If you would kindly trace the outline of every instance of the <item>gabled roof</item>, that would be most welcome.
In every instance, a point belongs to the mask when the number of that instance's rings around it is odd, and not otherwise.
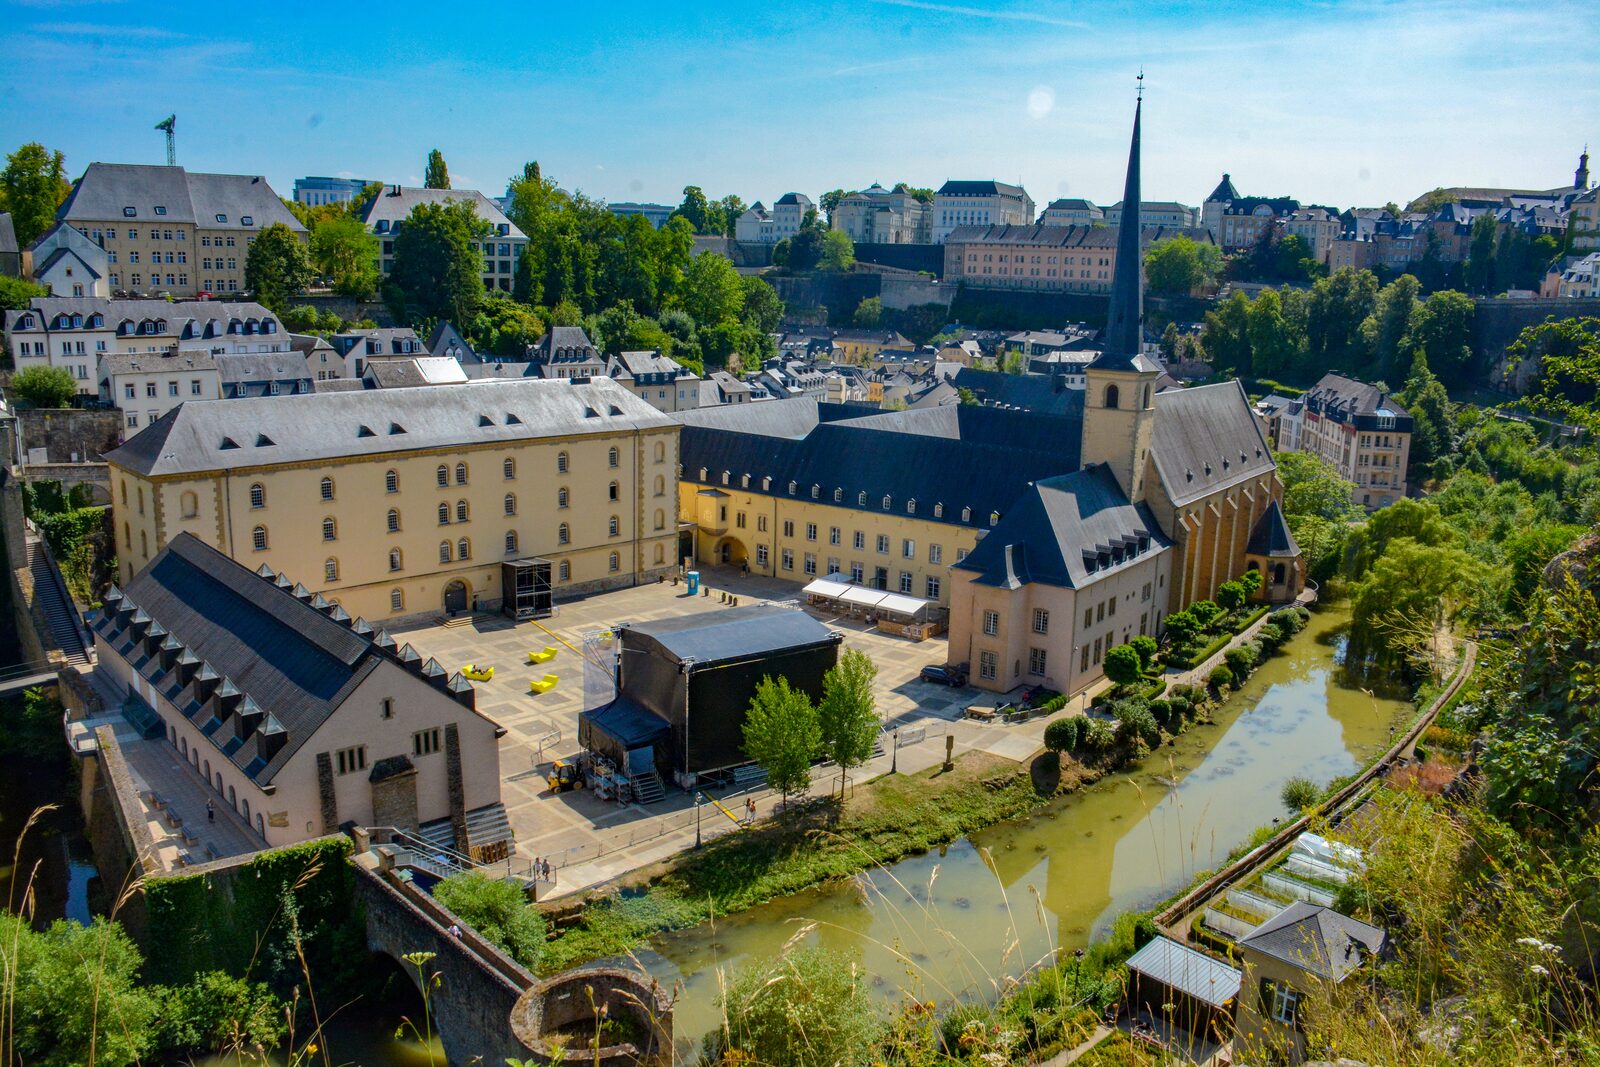
[[[1270,557],[1291,557],[1299,555],[1299,550],[1277,499],[1273,499],[1254,527],[1245,550],[1246,554]]]
[[[402,223],[416,207],[425,204],[441,204],[450,201],[471,203],[477,217],[488,223],[494,229],[494,236],[501,238],[522,238],[526,236],[505,214],[497,202],[476,189],[436,189],[386,185],[368,206],[363,221],[370,229],[375,229],[380,221],[388,223],[390,233],[397,223]],[[507,228],[504,234],[499,231],[502,226]]]
[[[553,326],[531,350],[531,361],[539,363],[575,363],[601,360],[602,356],[581,327]]]
[[[1274,470],[1275,464],[1259,423],[1241,383],[1236,380],[1155,394],[1156,411],[1151,454],[1165,490],[1176,506],[1223,488]]]
[[[293,215],[262,176],[189,172],[174,166],[91,163],[56,213],[60,220],[86,223],[107,222],[147,225],[154,223],[191,223],[201,229],[258,230],[278,222],[302,234],[306,227]]]
[[[231,384],[252,382],[261,383],[292,381],[309,381],[310,377],[303,354],[292,349],[288,352],[225,354],[215,357],[215,365],[224,384]]]
[[[1367,415],[1381,413],[1403,417],[1410,413],[1377,385],[1335,373],[1330,373],[1323,376],[1305,395],[1305,399],[1319,409],[1339,409],[1349,415]]]
[[[936,194],[943,196],[983,196],[987,195],[1017,197],[1025,197],[1026,194],[1022,187],[992,180],[948,180],[940,188]]]
[[[80,256],[76,250],[66,247],[58,247],[49,253],[42,263],[36,264],[34,268],[35,276],[47,274],[58,264],[63,260],[69,258],[77,263],[92,278],[100,278],[101,274]]]
[[[1147,507],[1130,503],[1107,466],[1103,464],[1034,483],[964,560],[954,565],[956,569],[976,572],[976,583],[1011,588],[1032,583],[1078,589],[1136,562],[1141,562],[1171,547]]]
[[[1328,907],[1297,901],[1273,918],[1266,921],[1238,941],[1238,947],[1263,953],[1323,978],[1339,982],[1381,950],[1387,937],[1384,930],[1345,916]]]
[[[1208,202],[1219,201],[1230,201],[1240,199],[1239,193],[1231,181],[1231,175],[1224,173],[1218,185],[1206,199]]]

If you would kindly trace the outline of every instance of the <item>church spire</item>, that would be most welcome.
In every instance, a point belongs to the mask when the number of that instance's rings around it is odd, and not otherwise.
[[[1574,187],[1581,191],[1587,189],[1589,184],[1589,158],[1588,145],[1586,144],[1580,157],[1579,165],[1574,177]]]
[[[1108,369],[1131,369],[1142,348],[1143,286],[1141,237],[1140,132],[1143,75],[1141,70],[1139,96],[1136,107],[1119,229],[1116,262],[1102,351],[1090,366]]]

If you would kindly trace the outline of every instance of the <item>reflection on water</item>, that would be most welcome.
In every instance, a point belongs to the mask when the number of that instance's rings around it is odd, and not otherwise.
[[[775,954],[801,923],[816,923],[808,940],[843,952],[862,965],[883,997],[896,998],[903,990],[946,1002],[960,996],[993,996],[1004,978],[1048,957],[1052,950],[1084,947],[1122,911],[1158,902],[1216,863],[1260,825],[1284,814],[1279,795],[1289,777],[1306,776],[1320,783],[1352,772],[1385,747],[1410,706],[1398,695],[1350,675],[1341,664],[1348,612],[1334,607],[1315,614],[1307,628],[1257,671],[1208,726],[1195,728],[1149,758],[1143,767],[1053,803],[1025,822],[997,826],[931,855],[915,857],[847,884],[801,893],[702,927],[659,938],[640,958],[662,980],[683,982],[675,1020],[680,1037],[696,1038],[715,1024],[716,970]]]
[[[74,782],[68,765],[18,758],[0,759],[0,905],[20,912],[28,896],[36,925],[43,926],[63,916],[87,924],[92,918],[90,890],[98,875],[81,832],[82,818],[74,798]],[[18,839],[36,809],[53,803],[57,808],[38,817],[18,850]]]

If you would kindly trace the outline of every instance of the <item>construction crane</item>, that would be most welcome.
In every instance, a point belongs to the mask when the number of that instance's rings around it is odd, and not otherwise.
[[[176,166],[175,141],[175,114],[171,114],[167,118],[155,125],[155,129],[164,131],[166,135],[166,161],[168,166]]]

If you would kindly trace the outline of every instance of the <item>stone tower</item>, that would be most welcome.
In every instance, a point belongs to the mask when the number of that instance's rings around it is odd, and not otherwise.
[[[1586,144],[1580,158],[1579,165],[1575,173],[1574,182],[1574,187],[1580,191],[1587,190],[1589,186],[1589,155]]]
[[[1142,353],[1143,332],[1142,323],[1143,294],[1140,187],[1140,136],[1141,100],[1136,109],[1119,231],[1114,277],[1102,350],[1086,369],[1087,386],[1082,427],[1081,462],[1085,466],[1104,462],[1132,502],[1144,499],[1144,476],[1154,428],[1154,390],[1160,367]]]

